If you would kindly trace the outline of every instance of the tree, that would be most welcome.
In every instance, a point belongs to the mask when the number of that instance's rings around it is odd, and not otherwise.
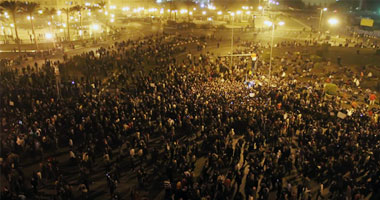
[[[65,12],[67,17],[66,22],[67,22],[66,26],[67,24],[67,40],[70,41],[70,14],[74,11],[73,7],[70,7],[66,8],[62,8],[61,10]]]
[[[183,3],[185,3],[187,10],[187,16],[189,23],[190,21],[190,12],[192,9],[192,8],[196,6],[196,3],[191,0],[187,0]]]
[[[7,43],[7,36],[5,30],[5,28],[1,28],[3,29],[4,41],[4,43]],[[4,27],[5,21],[5,19],[4,18],[0,18],[0,21],[2,25],[2,27]],[[4,15],[4,9],[0,7],[0,14],[3,15]]]
[[[170,9],[169,16],[169,20],[172,20],[172,13],[175,9],[176,11],[178,6],[176,2],[171,1],[169,2],[165,2],[164,5],[165,7]],[[176,13],[175,15],[175,20],[176,18]]]
[[[101,2],[97,3],[101,9],[104,9],[107,3],[104,1],[99,1]]]
[[[12,16],[13,24],[16,36],[16,37],[15,41],[18,46],[18,49],[20,53],[21,51],[21,47],[20,40],[18,34],[16,19],[16,15],[20,8],[20,3],[15,1],[4,1],[0,3],[0,7],[4,8],[4,10],[8,11]]]
[[[53,30],[52,28],[54,25],[53,20],[54,14],[55,16],[57,14],[57,10],[54,8],[45,8],[44,13],[47,17],[49,17],[50,22],[50,26],[49,24],[51,34],[53,34]],[[55,43],[53,39],[53,45],[55,48]]]
[[[49,16],[50,22],[51,23],[53,23],[53,17],[57,14],[57,10],[54,8],[45,8],[44,13],[48,18]]]
[[[37,50],[39,49],[38,46],[37,38],[35,32],[34,21],[34,14],[37,10],[39,6],[39,4],[34,2],[25,2],[21,4],[21,9],[22,7],[23,12],[27,14],[31,24],[33,37],[34,37],[34,42]]]
[[[72,10],[76,12],[79,12],[80,22],[80,31],[82,31],[82,10],[86,7],[84,7],[80,5],[75,5],[77,6],[72,7]]]

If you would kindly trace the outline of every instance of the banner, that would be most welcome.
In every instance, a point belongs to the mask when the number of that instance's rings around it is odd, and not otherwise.
[[[362,18],[360,24],[362,26],[373,27],[374,21],[373,19],[366,18]]]

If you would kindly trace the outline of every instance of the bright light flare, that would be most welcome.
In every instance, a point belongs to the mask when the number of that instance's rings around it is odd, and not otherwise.
[[[333,26],[337,25],[339,22],[339,20],[335,18],[330,18],[328,21],[329,24]]]
[[[129,11],[131,9],[128,7],[123,7],[122,10],[125,11]]]
[[[205,15],[208,13],[206,11],[202,11],[202,14]]]
[[[258,9],[261,10],[264,8],[261,6],[259,6]]]
[[[90,27],[92,27],[92,29],[96,31],[100,29],[100,26],[98,24],[94,24]]]
[[[59,17],[62,13],[62,11],[60,10],[59,11],[58,9],[57,14]]]
[[[210,4],[208,6],[209,11],[210,10],[215,10],[216,8],[214,5]]]
[[[279,24],[278,25],[282,26],[285,25],[285,22],[281,21],[277,23]]]
[[[222,11],[218,11],[217,13],[218,15],[222,15]]]
[[[328,9],[327,8],[323,8],[323,11],[327,11]]]
[[[274,24],[270,21],[264,21],[264,24],[268,26],[272,26]]]
[[[239,10],[235,13],[239,15],[243,12]]]
[[[45,33],[45,38],[48,39],[52,39],[53,38],[53,34],[51,33]]]

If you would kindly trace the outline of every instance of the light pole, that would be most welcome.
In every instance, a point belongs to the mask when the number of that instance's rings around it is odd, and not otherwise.
[[[231,13],[232,19],[232,21],[231,26],[232,24],[231,31],[231,70],[233,66],[233,46],[234,42],[233,44],[234,40],[234,30],[233,25],[235,13],[233,12]]]
[[[264,24],[268,25],[266,26],[270,26],[272,27],[271,38],[271,42],[270,57],[270,61],[269,72],[268,75],[270,80],[271,76],[272,62],[273,49],[274,35],[275,26],[275,23],[270,21],[265,21]],[[279,27],[280,26],[283,26],[285,23],[282,21],[278,22]]]
[[[258,8],[261,12],[262,10],[261,15],[264,15],[264,7],[260,5],[259,4]]]
[[[321,32],[321,23],[324,10],[325,11],[327,11],[327,8],[321,8],[320,11],[321,9],[320,15],[318,29],[319,32]]]
[[[338,19],[334,17],[333,17],[328,20],[328,24],[329,24],[331,28],[332,26],[332,28],[337,26],[340,22],[339,19]],[[328,30],[333,31],[331,29]],[[331,35],[331,32],[330,33]]]

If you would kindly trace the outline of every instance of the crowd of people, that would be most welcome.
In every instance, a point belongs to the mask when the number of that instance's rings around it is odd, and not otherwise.
[[[297,81],[296,77],[314,67],[313,63],[297,55],[273,60],[273,77],[266,76],[268,63],[261,61],[252,66],[246,58],[230,59],[215,56],[212,52],[204,52],[207,44],[198,37],[165,34],[117,43],[111,46],[58,62],[47,61],[43,66],[28,66],[20,72],[11,70],[1,72],[2,89],[1,94],[1,180],[2,184],[1,199],[34,199],[43,198],[43,191],[49,186],[54,186],[55,192],[49,199],[96,199],[97,192],[92,189],[92,185],[98,184],[109,189],[109,198],[141,199],[143,191],[164,190],[164,199],[304,199],[320,198],[337,199],[363,199],[370,195],[374,200],[380,197],[380,126],[378,118],[379,111],[374,107],[369,110],[366,102],[347,110],[344,100],[337,96],[326,95],[322,81]],[[253,42],[242,42],[236,51],[240,53],[259,52],[268,46]],[[70,81],[68,69],[76,68],[89,76],[81,80]],[[23,170],[28,157],[39,164],[31,173]],[[123,193],[127,184],[130,189],[129,196]],[[93,176],[99,173],[104,175],[100,181]],[[196,47],[199,55],[188,47]],[[103,82],[101,75],[110,78]],[[59,156],[60,151],[68,156]],[[57,77],[57,68],[61,77]],[[132,180],[137,179],[137,186]]]

